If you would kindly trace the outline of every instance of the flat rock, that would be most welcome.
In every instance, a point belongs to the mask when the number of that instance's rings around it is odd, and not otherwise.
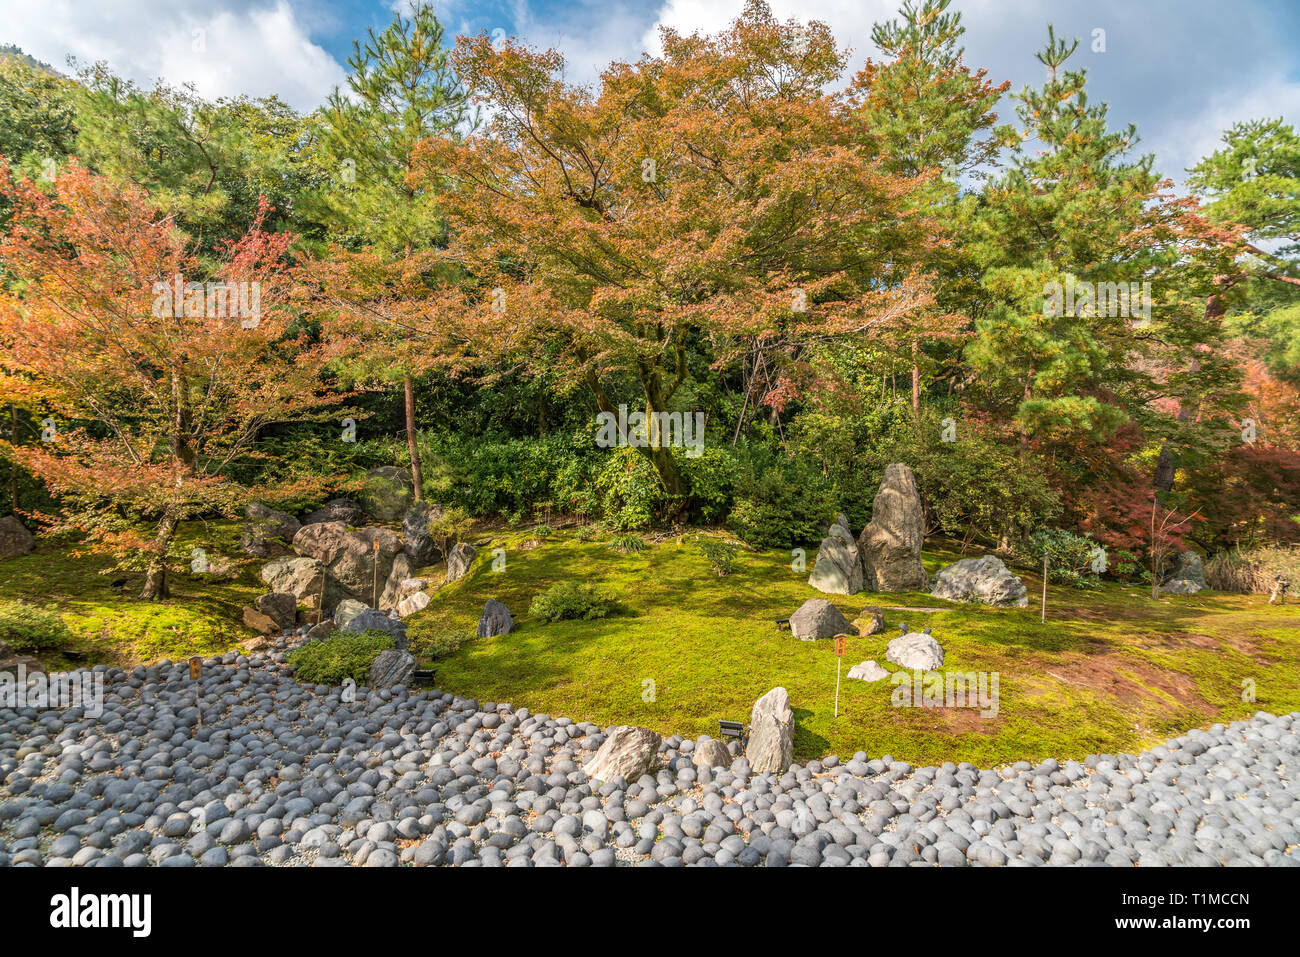
[[[910,670],[931,671],[943,666],[945,655],[943,649],[932,636],[921,633],[909,633],[889,642],[886,652],[886,660]]]
[[[853,666],[846,675],[850,679],[867,682],[874,682],[889,677],[889,672],[873,660],[867,660]]]

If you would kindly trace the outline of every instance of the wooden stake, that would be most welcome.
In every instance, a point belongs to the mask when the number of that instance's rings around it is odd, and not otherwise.
[[[378,555],[380,547],[380,542],[376,539],[373,544],[374,559],[373,560],[373,568],[374,582],[372,592],[373,606],[377,611],[378,607]]]
[[[1048,560],[1048,556],[1045,552],[1044,559],[1043,573],[1042,594],[1042,604],[1041,621],[1045,623],[1046,604],[1047,596]]]

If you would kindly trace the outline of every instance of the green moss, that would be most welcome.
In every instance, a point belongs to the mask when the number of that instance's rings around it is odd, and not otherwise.
[[[836,671],[833,642],[799,642],[773,624],[818,593],[807,585],[807,572],[793,572],[787,552],[752,552],[732,574],[719,579],[700,550],[675,541],[623,556],[602,543],[579,541],[575,533],[560,533],[545,546],[523,550],[507,539],[504,571],[479,562],[466,577],[437,591],[429,608],[409,620],[413,641],[426,632],[471,631],[487,597],[503,600],[517,617],[512,634],[469,641],[439,663],[439,685],[452,692],[606,724],[632,722],[666,733],[717,734],[717,719],[747,720],[753,701],[775,685],[787,687],[797,717],[796,753],[801,759],[860,751],[918,762],[967,760],[985,765],[1024,758],[1081,758],[1091,752],[1134,752],[1193,727],[1246,717],[1258,710],[1300,710],[1300,607],[1268,607],[1262,597],[1209,594],[1151,599],[1145,588],[1110,584],[1088,591],[1049,585],[1047,622],[1039,620],[1040,577],[1019,569],[1034,599],[1028,609],[1005,609],[953,604],[922,594],[828,596],[851,620],[867,605],[941,608],[936,612],[887,611],[884,635],[849,638],[843,670],[868,658],[886,666],[885,647],[903,620],[915,631],[929,625],[946,650],[945,671],[999,673],[999,714],[985,720],[973,709],[893,707],[891,682],[841,681],[839,717],[833,717]],[[611,593],[627,611],[617,618],[545,624],[522,612],[539,593],[564,580],[591,583]],[[930,573],[961,556],[943,547],[924,555]],[[1242,701],[1245,680],[1254,679],[1257,701]]]

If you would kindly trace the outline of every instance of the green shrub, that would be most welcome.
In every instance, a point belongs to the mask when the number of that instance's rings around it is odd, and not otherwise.
[[[593,584],[566,580],[557,583],[533,598],[528,612],[531,616],[545,623],[550,623],[563,620],[590,620],[608,617],[619,610],[619,605],[614,598]]]
[[[1020,557],[1030,564],[1041,567],[1044,555],[1048,558],[1048,582],[1082,588],[1093,587],[1099,583],[1099,577],[1092,567],[1098,543],[1089,537],[1081,536],[1067,530],[1049,528],[1037,531],[1026,537],[1018,550]]]
[[[644,539],[633,533],[625,533],[612,537],[609,543],[610,548],[625,554],[638,553],[647,549],[647,544]]]
[[[697,546],[704,555],[713,570],[718,577],[724,577],[732,573],[738,565],[739,553],[739,546],[734,542],[709,537],[701,535],[696,542]]]
[[[761,463],[754,464],[737,486],[736,499],[727,524],[745,542],[756,547],[790,548],[819,542],[835,513],[833,492],[829,484],[817,471],[780,455],[764,468]]]
[[[427,525],[429,534],[438,544],[439,548],[445,555],[451,546],[464,537],[472,527],[473,521],[466,510],[459,506],[448,506],[439,512],[435,510]]]
[[[338,685],[349,677],[359,684],[365,683],[371,664],[381,652],[395,647],[392,636],[384,632],[368,631],[355,634],[337,633],[323,640],[310,642],[288,652],[286,659],[300,681],[317,684]]]
[[[20,649],[41,649],[58,647],[67,643],[72,635],[58,613],[20,602],[0,602],[0,640]]]

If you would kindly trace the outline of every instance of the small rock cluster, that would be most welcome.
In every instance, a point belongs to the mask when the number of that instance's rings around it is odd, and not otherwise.
[[[126,671],[98,666],[105,683],[105,712],[0,710],[0,866],[614,866],[734,866],[1293,865],[1300,860],[1300,714],[1266,715],[1190,733],[1140,755],[1094,755],[1081,762],[1045,760],[982,770],[966,763],[917,768],[887,755],[788,763],[787,734],[794,730],[789,698],[777,688],[755,706],[746,756],[711,739],[664,738],[644,729],[609,728],[428,690],[376,687],[356,689],[355,701],[340,689],[299,684],[281,664],[291,640],[281,637],[267,653],[206,660],[199,682],[190,681],[188,667],[168,662]]]

